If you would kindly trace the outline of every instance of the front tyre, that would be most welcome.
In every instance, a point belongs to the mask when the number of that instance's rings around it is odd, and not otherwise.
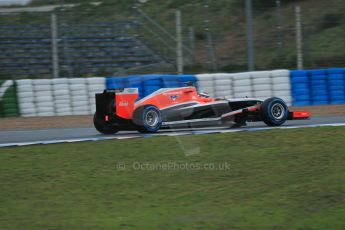
[[[101,118],[97,116],[97,115],[95,112],[93,119],[95,129],[101,133],[109,135],[110,134],[114,134],[118,132],[120,130],[114,126],[113,125],[106,122]]]
[[[270,98],[264,101],[261,106],[261,117],[264,122],[269,126],[279,126],[285,123],[288,117],[289,112],[286,104],[282,99],[274,97],[275,98]]]
[[[135,125],[135,128],[141,133],[153,133],[157,132],[160,128],[162,124],[162,116],[160,111],[157,107],[150,105],[149,106],[141,107],[135,110],[133,114],[133,121]]]

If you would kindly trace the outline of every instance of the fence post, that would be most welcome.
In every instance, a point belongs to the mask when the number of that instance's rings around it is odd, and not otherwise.
[[[195,53],[194,55],[195,49],[195,34],[194,29],[193,27],[189,27],[189,36],[190,42],[191,56],[190,54],[191,58],[191,64],[194,64],[195,62]]]
[[[276,10],[277,28],[277,57],[281,62],[283,55],[283,44],[282,27],[282,23],[281,6],[281,0],[276,0]]]
[[[246,0],[245,4],[246,8],[246,17],[247,43],[248,67],[248,71],[253,71],[255,68],[254,54],[253,41],[253,24],[252,5],[252,0]]]
[[[53,78],[58,78],[59,76],[59,65],[58,48],[58,43],[57,39],[58,35],[57,28],[57,20],[56,15],[57,14],[53,13],[51,15],[51,36],[52,54],[52,64],[53,74]]]
[[[209,60],[209,63],[212,68],[213,72],[217,72],[218,70],[218,68],[216,58],[213,41],[212,35],[210,31],[209,24],[209,5],[208,0],[205,0],[204,4],[205,18],[204,23],[207,39],[207,44]]]
[[[302,70],[303,68],[303,50],[302,31],[302,25],[301,10],[300,6],[296,6],[295,9],[296,30],[296,40],[297,58],[297,69]]]
[[[176,31],[177,49],[177,66],[178,74],[183,74],[183,50],[182,37],[181,20],[181,12],[180,10],[176,10]]]

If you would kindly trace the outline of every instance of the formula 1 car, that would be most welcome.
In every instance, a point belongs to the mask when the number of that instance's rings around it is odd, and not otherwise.
[[[96,112],[93,119],[95,128],[101,133],[106,134],[112,134],[122,130],[136,130],[142,133],[152,133],[156,132],[161,128],[167,128],[184,126],[193,127],[223,125],[234,127],[246,126],[246,122],[257,121],[262,121],[269,126],[281,126],[286,120],[303,119],[309,119],[310,113],[305,111],[299,112],[291,112],[283,100],[275,97],[264,100],[252,98],[241,98],[237,99],[215,98],[210,97],[207,93],[198,93],[194,86],[187,86],[179,88],[162,88],[143,98],[138,100],[138,88],[129,88],[110,90],[104,90],[104,92],[96,95]]]

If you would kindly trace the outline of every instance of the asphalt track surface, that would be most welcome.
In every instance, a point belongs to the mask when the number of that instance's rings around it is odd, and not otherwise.
[[[40,142],[44,142],[44,144],[55,143],[84,141],[91,140],[95,141],[99,140],[114,139],[119,139],[136,138],[152,136],[153,135],[141,134],[135,131],[123,131],[113,135],[103,135],[98,133],[90,124],[90,128],[67,128],[49,129],[29,130],[7,131],[0,131],[0,147],[10,146],[15,143],[22,143],[40,144]],[[263,122],[251,122],[246,127],[235,129],[231,129],[228,127],[215,127],[188,129],[189,128],[175,129],[171,130],[167,129],[161,130],[153,136],[162,135],[175,136],[189,134],[201,134],[222,132],[243,131],[254,131],[268,128]],[[332,117],[314,117],[309,120],[305,120],[287,121],[281,128],[296,128],[317,125],[327,126],[328,125],[345,125],[345,114],[344,116]]]

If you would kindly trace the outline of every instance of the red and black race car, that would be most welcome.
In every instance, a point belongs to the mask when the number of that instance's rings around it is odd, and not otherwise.
[[[309,119],[310,113],[305,111],[301,112],[290,112],[285,102],[281,99],[275,97],[263,100],[252,98],[227,99],[225,98],[213,98],[205,93],[198,93],[194,85],[180,88],[162,88],[143,98],[138,100],[138,88],[129,88],[113,90],[105,90],[100,94],[96,94],[96,112],[94,116],[94,125],[97,130],[104,134],[112,134],[122,130],[136,130],[142,133],[152,133],[156,132],[161,128],[177,127],[182,126],[195,127],[215,125],[225,125],[233,127],[238,127],[246,125],[246,122],[257,121],[263,121],[269,126],[281,126],[286,120],[301,119]]]

